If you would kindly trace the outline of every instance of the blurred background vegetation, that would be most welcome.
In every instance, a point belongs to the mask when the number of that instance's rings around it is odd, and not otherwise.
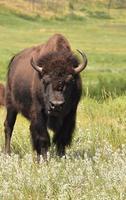
[[[102,16],[104,12],[106,16],[107,14],[106,12],[108,11],[108,15],[109,15],[110,9],[125,9],[126,7],[126,1],[124,0],[59,0],[61,1],[57,0],[10,0],[12,1],[6,0],[1,0],[0,3],[1,5],[5,5],[7,7],[11,9],[17,10],[17,9],[23,12],[29,12],[29,14],[33,13],[33,12],[39,15],[44,16],[42,15],[50,17],[58,15],[75,14],[81,15],[84,16],[91,15],[96,16],[101,13]],[[101,12],[99,11],[102,10]]]
[[[13,55],[25,48],[44,42],[53,34],[60,33],[66,36],[70,42],[74,53],[78,47],[79,48],[85,51],[89,60],[87,70],[82,73],[82,77],[84,86],[84,94],[97,99],[105,99],[109,97],[115,97],[126,93],[126,20],[126,0],[51,0],[0,0],[0,53],[1,57],[0,62],[0,80],[5,83],[8,62]]]

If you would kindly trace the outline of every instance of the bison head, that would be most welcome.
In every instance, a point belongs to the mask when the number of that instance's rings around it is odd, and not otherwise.
[[[31,64],[34,69],[39,73],[39,77],[41,80],[41,90],[45,105],[45,109],[47,114],[52,116],[56,116],[61,115],[61,113],[66,111],[67,109],[67,105],[70,105],[71,103],[72,94],[76,91],[77,85],[76,80],[78,76],[79,73],[83,70],[84,70],[87,64],[87,59],[85,55],[85,54],[78,50],[78,52],[82,55],[83,61],[80,65],[76,56],[75,56],[70,52],[54,52],[44,56],[41,58],[36,62],[35,62],[32,57],[31,62]]]

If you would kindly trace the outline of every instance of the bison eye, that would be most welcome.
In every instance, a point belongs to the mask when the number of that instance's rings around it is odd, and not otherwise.
[[[43,79],[43,84],[46,85],[47,83],[45,79]]]
[[[47,75],[47,77],[43,78],[43,83],[44,85],[48,85],[50,81],[50,79]]]
[[[61,91],[62,91],[64,86],[64,82],[60,81],[58,83],[58,90]]]

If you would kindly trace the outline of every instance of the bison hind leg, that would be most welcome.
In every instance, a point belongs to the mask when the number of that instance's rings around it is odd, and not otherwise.
[[[14,108],[10,107],[8,108],[7,109],[7,115],[4,123],[5,131],[4,129],[5,133],[5,153],[11,154],[10,153],[10,143],[13,129],[16,119],[17,113]]]

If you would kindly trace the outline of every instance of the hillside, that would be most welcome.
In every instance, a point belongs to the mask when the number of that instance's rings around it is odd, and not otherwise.
[[[126,2],[123,0],[118,0],[120,1],[114,0],[107,0],[109,1],[103,0],[79,0],[75,1],[69,0],[59,0],[61,1],[56,0],[52,1],[53,0],[10,0],[12,1],[6,0],[0,0],[0,8],[4,8],[15,12],[24,14],[29,15],[38,15],[46,18],[50,18],[60,16],[75,15],[83,17],[96,17],[107,18],[114,17],[118,16],[119,18],[125,16]]]

